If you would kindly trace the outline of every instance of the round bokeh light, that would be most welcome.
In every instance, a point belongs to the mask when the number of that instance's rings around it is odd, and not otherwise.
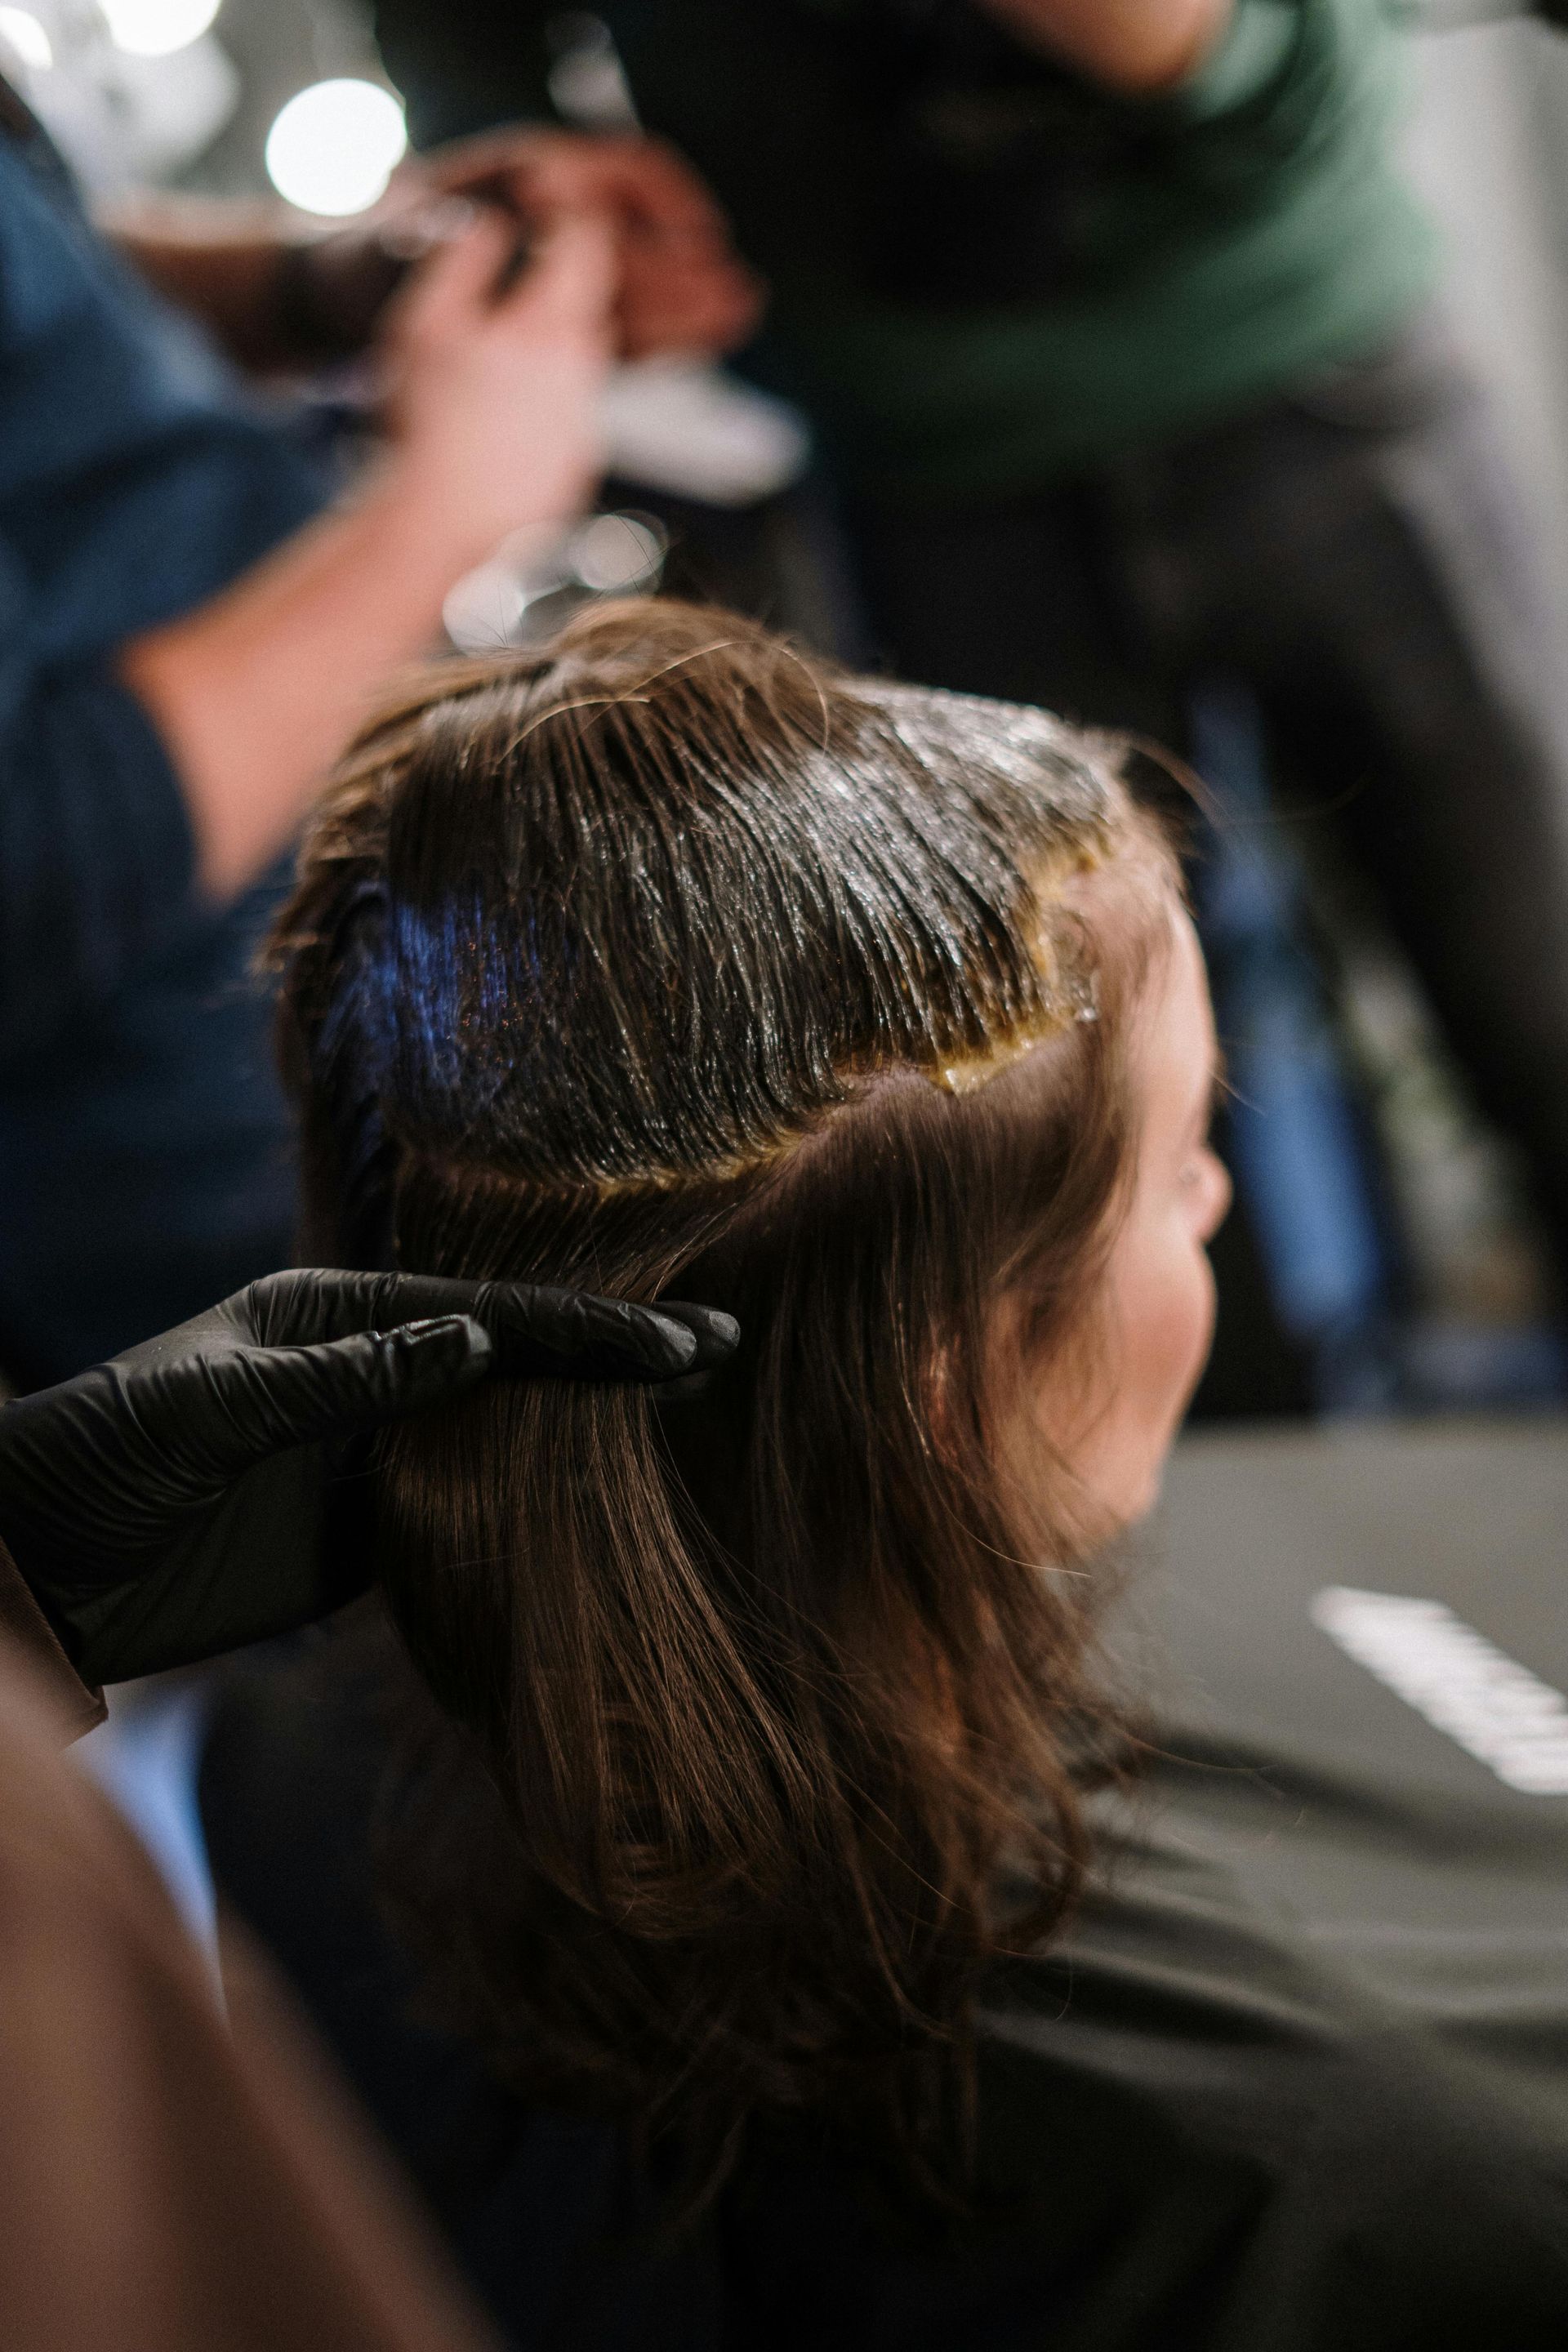
[[[339,217],[361,212],[379,199],[407,145],[403,109],[390,90],[366,80],[337,78],[310,86],[287,102],[275,119],[265,145],[265,165],[272,184],[287,201],[305,212]]]
[[[220,0],[99,0],[115,46],[130,55],[151,58],[170,55],[195,41],[208,30],[218,14]]]

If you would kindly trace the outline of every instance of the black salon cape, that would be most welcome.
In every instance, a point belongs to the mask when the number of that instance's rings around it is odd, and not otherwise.
[[[1568,1614],[1560,1580],[1568,1518],[1568,1452],[1557,1438],[1432,1434],[1386,1440],[1211,1444],[1190,1454],[1176,1475],[1168,1573],[1136,1595],[1117,1640],[1163,1706],[1163,1751],[1135,1803],[1108,1819],[1099,1886],[1060,1951],[999,1972],[984,1990],[979,2054],[981,2137],[990,2214],[966,2226],[903,2219],[813,2129],[763,2134],[704,2228],[673,2251],[637,2241],[648,2197],[610,2134],[577,2122],[516,2113],[479,2089],[465,2058],[399,2021],[397,1969],[370,1929],[362,1808],[375,1772],[375,1736],[353,1719],[342,1675],[236,1693],[208,1762],[208,1823],[227,1891],[270,1939],[438,2210],[463,2262],[518,2347],[707,2352],[845,2347],[845,2352],[1531,2352],[1568,2339],[1568,1798],[1516,1794],[1340,1653],[1310,1619],[1311,1594],[1336,1581],[1444,1600],[1545,1679],[1568,1685]]]

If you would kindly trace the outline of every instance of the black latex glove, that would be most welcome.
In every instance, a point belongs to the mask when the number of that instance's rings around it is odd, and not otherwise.
[[[732,1319],[702,1307],[662,1304],[657,1312],[587,1294],[521,1286],[302,1270],[268,1276],[193,1320],[63,1384],[0,1407],[0,1536],[84,1681],[96,1685],[189,1664],[309,1622],[362,1591],[370,1580],[368,1480],[354,1440],[387,1423],[453,1399],[486,1376],[667,1381],[699,1373],[728,1356],[738,1335]]]

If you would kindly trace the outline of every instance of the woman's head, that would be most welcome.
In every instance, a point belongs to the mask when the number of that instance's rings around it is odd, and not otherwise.
[[[728,616],[655,604],[591,613],[544,652],[439,672],[363,740],[326,800],[283,930],[286,1039],[305,1116],[310,1242],[323,1257],[701,1298],[741,1318],[742,1351],[698,1398],[658,1401],[637,1390],[497,1385],[386,1443],[382,1557],[393,1612],[434,1694],[471,1742],[508,1809],[505,1851],[456,1868],[446,1940],[463,1948],[471,2012],[521,2084],[673,2130],[710,2162],[756,2105],[837,2101],[917,2138],[918,2053],[949,2048],[973,1966],[997,1946],[1001,1872],[1027,1877],[1032,1931],[1059,1916],[1082,1862],[1077,1791],[1097,1733],[1085,1686],[1092,1544],[1145,1503],[1207,1338],[1201,1244],[1223,1202],[1200,1130],[1213,1055],[1200,972],[1166,847],[1119,779],[1111,750],[1037,712],[840,677]]]
[[[1021,1439],[1036,1465],[1058,1456],[1070,1472],[1082,1538],[1108,1538],[1146,1514],[1156,1499],[1165,1458],[1213,1339],[1214,1285],[1205,1248],[1229,1209],[1231,1181],[1208,1142],[1219,1059],[1205,969],[1191,920],[1173,903],[1163,951],[1132,1009],[1126,1079],[1132,1127],[1132,1166],[1103,1235],[1103,1255],[1075,1325],[1054,1349],[1037,1355],[1022,1400]]]

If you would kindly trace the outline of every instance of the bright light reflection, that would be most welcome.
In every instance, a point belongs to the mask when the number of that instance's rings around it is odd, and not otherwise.
[[[38,18],[28,11],[15,6],[0,6],[0,35],[25,66],[37,70],[48,69],[53,64],[53,51],[47,30]]]
[[[153,58],[168,55],[190,45],[207,31],[217,16],[222,0],[99,0],[114,44],[127,54]]]
[[[403,110],[395,98],[383,87],[361,79],[338,79],[311,85],[287,102],[275,120],[265,143],[265,166],[273,185],[286,200],[304,211],[339,217],[363,211],[381,195],[407,145]]]

